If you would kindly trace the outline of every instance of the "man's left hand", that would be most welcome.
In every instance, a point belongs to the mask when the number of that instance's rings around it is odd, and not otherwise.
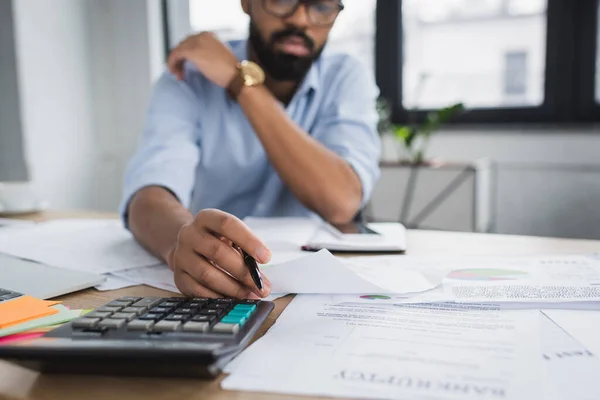
[[[180,80],[184,80],[184,70],[183,65],[186,60],[193,63],[200,72],[208,79],[214,83],[224,88],[228,86],[235,76],[237,72],[237,65],[238,61],[228,46],[223,43],[213,34],[209,32],[203,32],[187,38],[171,51],[168,60],[168,66],[170,71]]]

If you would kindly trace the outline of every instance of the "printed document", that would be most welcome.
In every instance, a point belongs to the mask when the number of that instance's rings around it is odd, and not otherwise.
[[[555,400],[600,400],[600,359],[546,316],[542,314],[541,325],[541,341],[542,357],[547,373],[547,378],[545,382],[555,390]]]
[[[313,296],[301,295],[296,297],[267,334],[234,360],[233,373],[221,383],[224,389],[307,395],[336,396],[355,398],[463,399],[526,399],[541,398],[539,384],[545,375],[540,354],[539,310],[507,311],[485,306],[471,308],[465,305],[414,305],[394,307],[365,307],[349,304],[355,296]]]
[[[137,243],[131,234],[123,227],[121,222],[116,220],[74,220],[60,220],[36,224],[30,227],[8,228],[0,230],[0,252],[57,267],[95,273],[106,273],[157,264],[161,262],[145,250]]]
[[[407,293],[420,292],[432,289],[439,285],[443,277],[443,274],[436,276],[432,273],[428,276],[413,268],[391,267],[385,264],[362,262],[356,262],[351,259],[336,258],[328,250],[322,250],[316,253],[311,253],[305,257],[274,266],[263,267],[262,269],[272,283],[272,293],[279,293],[342,294],[357,293]]]
[[[426,276],[415,270],[408,268],[389,268],[385,266],[362,264],[346,265],[343,260],[335,257],[325,249],[316,253],[305,253],[303,258],[293,260],[276,265],[264,266],[260,268],[272,283],[272,293],[277,294],[275,298],[290,293],[346,294],[351,293],[393,293],[416,292],[432,289],[438,285],[443,277]],[[177,292],[172,271],[165,264],[116,272],[111,274],[123,279]]]
[[[582,310],[545,310],[542,312],[575,339],[598,357],[600,357],[600,311]]]

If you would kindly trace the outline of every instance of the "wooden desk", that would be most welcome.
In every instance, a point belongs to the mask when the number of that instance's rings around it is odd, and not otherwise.
[[[221,391],[219,385],[220,379],[215,381],[205,381],[185,379],[128,378],[87,376],[43,375],[0,361],[0,398],[19,399],[136,399],[200,399],[217,400],[234,399],[238,400],[299,398],[300,397]],[[409,254],[448,255],[518,255],[588,253],[600,251],[600,241],[541,238],[517,236],[425,231],[409,231]],[[74,308],[87,308],[99,306],[116,297],[133,295],[146,296],[169,296],[173,293],[144,286],[139,286],[110,292],[99,292],[92,289],[62,297],[64,304]],[[79,213],[45,213],[47,214],[27,216],[28,219],[40,221],[63,217],[85,217],[114,218],[115,215]],[[259,334],[260,337],[272,324],[291,300],[291,296],[274,301],[277,307]]]

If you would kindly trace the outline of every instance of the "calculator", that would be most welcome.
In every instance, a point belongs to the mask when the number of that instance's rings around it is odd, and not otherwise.
[[[196,298],[122,297],[106,304],[79,318],[57,328],[37,339],[0,346],[0,358],[42,372],[110,375],[164,376],[212,378],[220,374],[224,366],[246,346],[274,308],[272,301]]]

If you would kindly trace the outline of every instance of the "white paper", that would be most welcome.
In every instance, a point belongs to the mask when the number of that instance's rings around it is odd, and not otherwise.
[[[566,400],[600,400],[600,359],[595,356],[581,344],[553,322],[542,314],[541,325],[541,336],[542,356],[547,372],[547,381],[556,391],[555,399]]]
[[[317,219],[297,217],[273,218],[265,218],[249,217],[243,220],[251,230],[256,235],[268,246],[274,251],[295,249],[297,250],[307,242],[321,226],[323,222]]]
[[[529,302],[539,304],[543,302],[551,303],[552,302],[562,303],[567,302],[581,302],[600,301],[600,286],[584,284],[576,285],[510,285],[502,284],[498,285],[494,284],[487,285],[458,285],[450,286],[444,285],[444,289],[448,291],[448,296],[454,298],[454,301],[461,302],[518,302],[527,303]]]
[[[587,349],[600,358],[600,311],[578,310],[550,310],[544,309],[543,312],[546,315]]]
[[[145,266],[154,265],[161,262],[141,247],[118,220],[60,220],[36,224],[27,228],[9,228],[0,230],[0,251],[14,256],[35,261],[57,267],[95,273],[105,273]]]
[[[462,399],[534,399],[540,392],[539,384],[543,377],[543,365],[540,357],[539,336],[539,311],[503,311],[492,308],[472,310],[460,305],[456,308],[443,306],[367,307],[338,304],[350,300],[347,296],[297,296],[265,336],[257,341],[229,367],[234,372],[222,382],[222,388],[229,389],[306,395],[339,396],[357,398]]]
[[[397,293],[418,292],[432,289],[440,283],[442,276],[437,281],[426,277],[417,271],[412,269],[394,268],[384,264],[360,262],[355,264],[350,260],[338,259],[326,250],[322,250],[305,257],[274,266],[262,268],[271,282],[273,293],[347,294],[352,293]]]
[[[173,292],[180,293],[179,289],[176,286],[174,280],[174,275],[171,269],[166,264],[160,264],[153,266],[133,269],[114,273],[115,276],[131,281],[138,282],[145,285]]]
[[[29,227],[35,224],[33,221],[5,218],[0,218],[0,227]]]
[[[132,281],[110,274],[106,274],[106,281],[94,288],[100,291],[105,291],[116,290],[138,285],[142,283]]]

